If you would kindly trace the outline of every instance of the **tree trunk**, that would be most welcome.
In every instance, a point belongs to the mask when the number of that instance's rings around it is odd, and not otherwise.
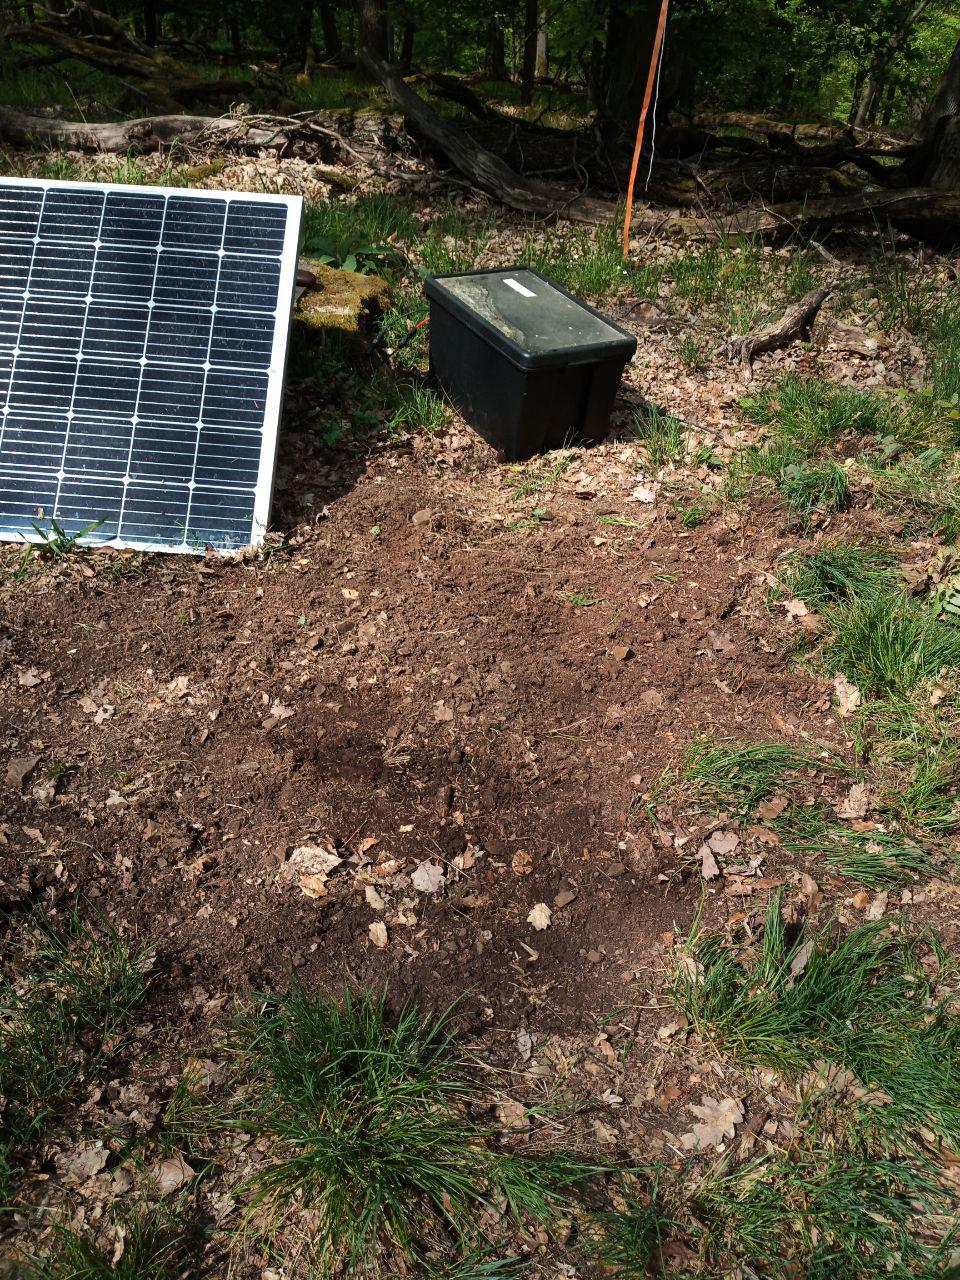
[[[387,32],[385,12],[382,0],[358,0],[357,5],[359,47],[361,56],[368,52],[381,60],[387,57]]]
[[[914,6],[897,29],[893,31],[883,44],[876,52],[860,93],[856,111],[852,121],[855,127],[865,128],[876,115],[880,97],[892,61],[911,33],[913,28],[933,0],[916,0]]]
[[[308,66],[310,59],[311,41],[313,22],[313,0],[301,0],[297,21],[296,41],[297,45],[296,53],[298,62],[304,73],[309,75]]]
[[[415,24],[407,21],[403,26],[399,61],[402,74],[406,75],[410,74],[413,65],[414,45],[416,30]]]
[[[239,20],[236,10],[232,10],[227,17],[227,24],[228,36],[232,54],[235,58],[239,58],[242,53],[242,47]]]
[[[941,79],[925,119],[924,141],[921,147],[924,163],[921,180],[927,185],[942,190],[960,190],[960,42],[959,40],[950,61]]]
[[[537,31],[535,69],[535,78],[539,80],[547,78],[549,66],[548,58],[547,35],[546,30],[541,28]]]
[[[487,43],[487,73],[493,80],[504,81],[510,79],[506,62],[506,55],[504,27],[499,19],[494,18],[489,25]]]
[[[324,54],[327,59],[333,58],[340,52],[342,47],[336,20],[336,15],[331,0],[319,0],[318,7],[324,45]]]
[[[157,47],[159,40],[159,9],[158,0],[144,0],[143,9],[143,22],[145,43],[151,47]]]
[[[614,145],[633,138],[640,116],[659,15],[659,5],[653,0],[611,0],[606,41],[606,94],[600,121],[601,135],[605,143]]]
[[[521,103],[528,105],[533,102],[537,61],[537,48],[539,29],[539,11],[538,0],[525,0],[525,13],[522,70],[521,75]]]

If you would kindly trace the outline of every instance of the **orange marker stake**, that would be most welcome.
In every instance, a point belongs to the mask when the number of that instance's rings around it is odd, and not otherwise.
[[[636,139],[628,187],[623,233],[622,251],[624,262],[628,256],[630,226],[632,215],[634,189],[649,108],[657,75],[665,31],[669,0],[662,0],[661,9],[653,47],[649,71]]]

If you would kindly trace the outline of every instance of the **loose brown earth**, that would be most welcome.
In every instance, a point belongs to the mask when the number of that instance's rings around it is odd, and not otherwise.
[[[656,968],[666,932],[689,923],[701,896],[701,880],[681,863],[669,835],[658,841],[639,800],[694,735],[832,735],[825,688],[788,670],[769,618],[758,608],[763,568],[784,547],[782,520],[773,510],[733,513],[686,532],[663,509],[632,502],[631,448],[611,446],[583,456],[581,473],[552,496],[550,520],[526,529],[505,527],[501,464],[480,444],[459,437],[457,461],[441,467],[428,454],[385,450],[367,457],[348,491],[332,496],[315,524],[297,529],[293,547],[258,564],[155,558],[129,577],[104,577],[125,561],[102,553],[32,577],[4,599],[3,716],[11,758],[40,757],[22,795],[8,795],[4,868],[8,897],[56,901],[80,892],[123,930],[158,943],[161,997],[179,1003],[198,987],[211,994],[284,984],[291,972],[326,984],[347,977],[439,1005],[461,995],[478,1023],[578,1032],[625,999],[625,979]],[[320,898],[307,896],[285,867],[294,849],[322,845],[343,857]],[[416,892],[408,876],[425,859],[444,870],[445,888],[434,894]],[[554,911],[551,927],[537,932],[526,916],[541,901]],[[642,527],[609,528],[596,517],[620,510]],[[378,919],[388,926],[387,946],[373,946],[367,927]],[[382,912],[366,904],[368,882],[390,905]]]

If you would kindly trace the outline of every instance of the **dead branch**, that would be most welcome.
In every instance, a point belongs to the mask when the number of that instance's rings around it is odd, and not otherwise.
[[[594,224],[609,221],[615,212],[611,203],[529,179],[518,173],[496,154],[480,146],[454,123],[441,117],[430,105],[407,85],[397,71],[375,55],[365,51],[362,57],[363,64],[373,77],[381,83],[413,129],[447,157],[453,165],[475,185],[511,207],[529,213]]]
[[[813,324],[822,305],[831,292],[830,288],[818,288],[811,291],[798,302],[789,307],[781,317],[741,337],[732,337],[726,346],[726,353],[729,359],[740,359],[744,381],[752,380],[752,363],[755,356],[762,353],[781,349],[795,340],[810,337]]]

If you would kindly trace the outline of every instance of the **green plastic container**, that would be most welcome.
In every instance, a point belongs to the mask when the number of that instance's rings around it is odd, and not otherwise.
[[[426,278],[425,290],[430,302],[430,371],[467,422],[511,459],[521,459],[574,442],[597,442],[607,434],[610,414],[626,363],[636,351],[637,339],[530,267],[516,267]]]

